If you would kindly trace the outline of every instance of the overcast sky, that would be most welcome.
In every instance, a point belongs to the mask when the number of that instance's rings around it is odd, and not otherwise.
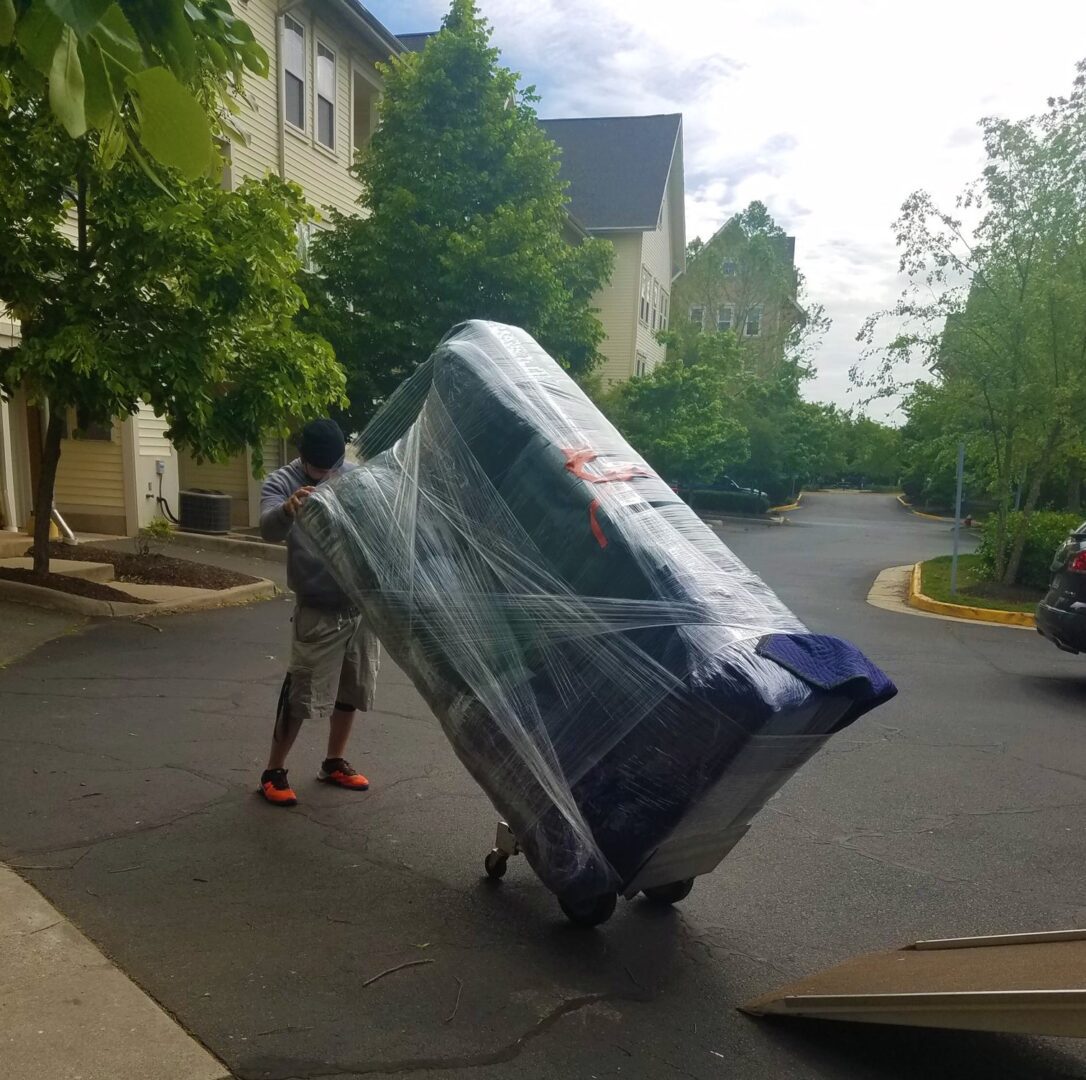
[[[745,0],[480,0],[506,64],[539,89],[541,117],[684,113],[687,238],[710,235],[728,216],[754,199],[763,200],[779,224],[797,238],[797,262],[807,276],[810,297],[823,303],[834,324],[817,358],[818,376],[805,392],[809,398],[852,405],[847,372],[857,355],[856,333],[867,314],[894,303],[901,289],[891,223],[907,193],[922,186],[948,203],[983,164],[976,120],[985,115],[1024,116],[1043,109],[1048,95],[1068,92],[1076,60],[1086,56],[1086,0],[915,0],[906,6],[883,0],[821,0],[798,3]],[[363,0],[393,33],[436,29],[449,5],[443,0]]]

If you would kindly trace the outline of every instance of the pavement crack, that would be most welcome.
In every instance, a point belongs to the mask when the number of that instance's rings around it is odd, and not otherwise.
[[[33,865],[9,861],[9,865],[17,869],[38,869],[42,870],[63,869],[72,869],[90,850],[103,844],[136,836],[166,828],[190,817],[205,813],[236,797],[235,791],[227,791],[220,797],[198,807],[185,811],[165,820],[129,829],[88,838],[72,843],[68,843],[58,846],[28,849],[21,852],[19,856],[37,856],[54,854],[81,848],[87,849],[73,863],[62,865]]]
[[[529,1044],[545,1035],[565,1017],[600,1003],[610,1001],[641,1001],[640,997],[611,993],[594,993],[567,999],[546,1013],[534,1024],[512,1041],[494,1050],[464,1055],[411,1058],[388,1061],[341,1062],[328,1067],[281,1074],[276,1080],[329,1080],[353,1078],[362,1075],[401,1075],[436,1070],[466,1070],[508,1063],[518,1057]],[[241,1080],[265,1080],[273,1075],[264,1066],[235,1067],[234,1071]]]

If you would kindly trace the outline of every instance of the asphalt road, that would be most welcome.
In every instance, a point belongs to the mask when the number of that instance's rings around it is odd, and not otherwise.
[[[14,865],[243,1079],[378,1076],[539,1080],[650,1078],[1086,1078],[1086,1046],[1067,1040],[751,1020],[735,1010],[745,1000],[854,954],[921,938],[1086,925],[1083,818],[1086,790],[1086,658],[1065,657],[1030,631],[928,620],[873,608],[864,599],[879,570],[949,550],[949,527],[908,515],[889,496],[811,495],[785,528],[727,527],[725,538],[814,629],[851,638],[892,674],[899,697],[835,738],[765,809],[744,841],[677,911],[660,914],[635,900],[595,933],[572,929],[522,859],[497,889],[481,880],[481,861],[492,840],[495,814],[459,765],[439,729],[401,673],[383,669],[377,706],[360,733],[352,757],[374,782],[365,796],[321,788],[313,780],[323,731],[304,731],[291,763],[302,805],[290,812],[267,807],[254,794],[280,678],[290,609],[285,599],[222,612],[98,625],[54,641],[0,671],[0,858]],[[406,961],[432,961],[399,970],[364,988],[364,980]]]

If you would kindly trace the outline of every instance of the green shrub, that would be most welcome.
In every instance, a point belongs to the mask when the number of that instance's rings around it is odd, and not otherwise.
[[[1070,532],[1076,529],[1082,522],[1082,514],[1050,511],[1034,511],[1025,523],[1026,535],[1022,558],[1016,583],[1045,589],[1051,578],[1050,568],[1053,557]],[[995,577],[996,557],[996,521],[993,516],[983,527],[981,542],[978,551],[982,573],[990,580]],[[1004,544],[1005,557],[1009,556],[1014,540],[1023,518],[1022,512],[1013,511],[1009,514]]]
[[[683,498],[694,509],[698,511],[749,514],[753,515],[766,513],[769,509],[769,501],[759,496],[741,493],[694,489],[683,491]]]

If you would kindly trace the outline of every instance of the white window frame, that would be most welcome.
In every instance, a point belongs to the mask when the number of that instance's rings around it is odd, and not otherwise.
[[[704,325],[705,309],[704,305],[691,305],[689,311],[689,316],[690,322],[697,325],[700,329],[704,329]],[[695,312],[699,313],[695,318]]]
[[[651,311],[651,327],[654,331],[658,329],[658,318],[660,291],[660,287],[657,280],[653,277],[652,284]]]
[[[738,268],[736,260],[732,259],[724,259],[721,265],[723,276],[728,277],[733,277],[737,275]]]
[[[726,332],[735,329],[735,312],[734,305],[730,304],[720,304],[717,313],[716,326],[717,332]],[[723,316],[726,311],[727,315],[727,325],[721,325],[724,321]]]
[[[660,331],[667,331],[669,323],[670,305],[670,298],[668,293],[661,287],[660,294]]]
[[[383,90],[383,84],[376,73],[369,70],[363,65],[351,62],[350,70],[349,117],[350,149],[350,161],[353,163],[361,147],[357,144],[355,136],[355,76],[360,76],[375,90],[375,98],[379,98]],[[371,115],[369,119],[370,128],[369,135],[371,139],[376,129],[372,112],[376,107],[375,102],[371,107]]]
[[[639,351],[636,354],[636,377],[642,377],[648,374],[648,360],[646,354]]]
[[[313,71],[314,75],[313,113],[313,135],[315,146],[335,156],[338,145],[337,133],[338,115],[338,51],[314,33]],[[322,48],[330,55],[332,66],[332,98],[329,99],[320,93],[319,68]],[[320,103],[322,99],[329,102],[332,109],[332,144],[325,143],[320,137]]]
[[[639,320],[642,325],[648,326],[651,310],[652,275],[645,266],[641,267],[641,277],[639,311]]]
[[[744,336],[749,338],[760,337],[762,333],[762,325],[764,321],[764,305],[760,304],[754,304],[747,312],[744,319]],[[756,327],[753,332],[751,331],[752,321]]]
[[[306,133],[307,97],[307,65],[306,40],[307,26],[300,20],[290,15],[283,15],[282,20],[283,50],[280,79],[280,92],[283,103],[283,113],[284,125],[291,131]],[[298,28],[301,34],[301,60],[303,69],[300,76],[288,66],[287,49],[286,44],[288,34],[292,32],[288,28],[288,23]],[[301,127],[288,116],[287,85],[287,77],[288,73],[301,82]]]

